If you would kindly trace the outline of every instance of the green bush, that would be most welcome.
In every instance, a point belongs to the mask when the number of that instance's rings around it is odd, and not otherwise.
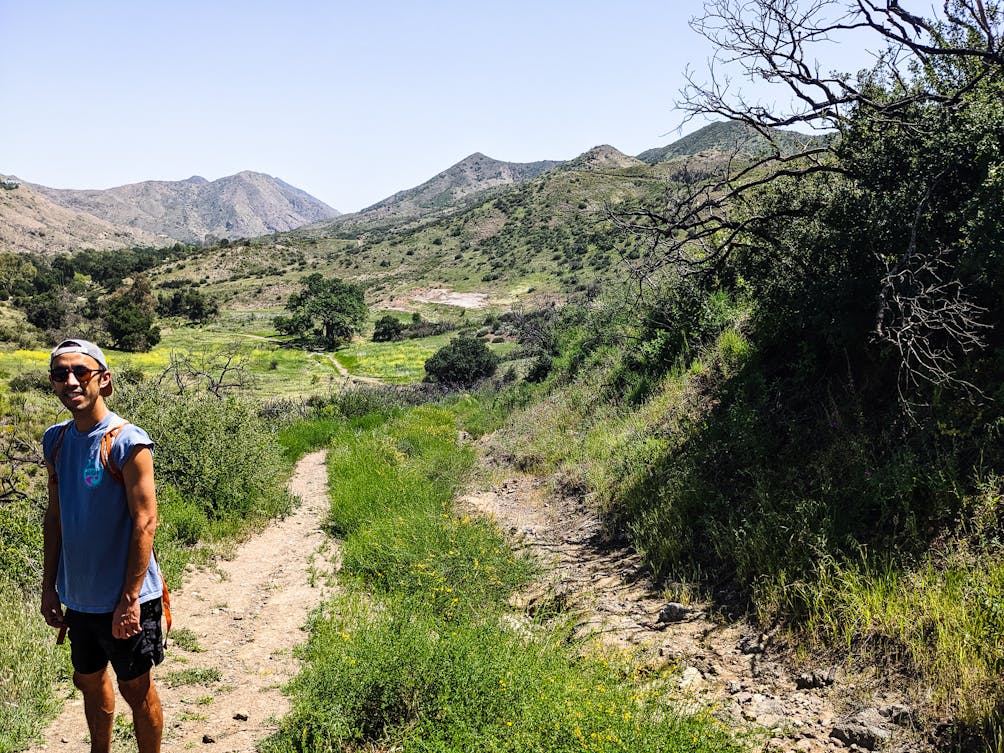
[[[42,501],[24,498],[13,500],[0,504],[0,576],[6,578],[6,583],[13,583],[22,589],[38,588],[41,582],[42,522]]]
[[[387,342],[401,339],[404,328],[400,321],[392,315],[385,315],[376,321],[372,338],[373,342]]]
[[[32,738],[41,731],[58,710],[60,702],[55,696],[56,680],[68,678],[68,651],[55,645],[54,632],[40,617],[37,596],[26,597],[19,583],[13,582],[5,577],[6,571],[0,570],[0,700],[0,753],[11,753],[24,749]]]
[[[273,517],[287,513],[292,501],[284,486],[289,467],[271,430],[254,405],[232,398],[222,400],[206,395],[166,396],[141,386],[116,392],[113,408],[133,423],[145,429],[155,442],[154,459],[162,526],[157,535],[157,548],[169,585],[178,584],[186,562],[200,544],[229,539]]]
[[[52,386],[47,372],[42,370],[28,370],[9,378],[8,385],[11,391],[17,393],[23,393],[33,391],[43,392],[47,394],[52,393]]]
[[[428,380],[444,384],[466,386],[471,385],[482,379],[492,376],[495,372],[499,362],[499,358],[484,341],[469,337],[457,337],[424,362]]]

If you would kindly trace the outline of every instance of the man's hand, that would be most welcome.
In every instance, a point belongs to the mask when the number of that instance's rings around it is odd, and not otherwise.
[[[111,615],[111,637],[121,639],[132,638],[143,633],[143,627],[140,623],[140,602],[135,598],[128,599],[122,596]]]
[[[42,590],[41,601],[41,613],[46,623],[53,628],[61,628],[65,627],[64,616],[59,596],[54,588],[47,588]]]
[[[112,634],[114,638],[121,639],[131,638],[143,631],[140,622],[140,605],[137,599],[129,599],[123,598],[114,609],[112,620]]]

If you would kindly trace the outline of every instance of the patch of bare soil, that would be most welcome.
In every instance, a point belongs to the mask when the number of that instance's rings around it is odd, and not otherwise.
[[[489,491],[472,492],[461,500],[462,506],[489,516],[545,566],[545,581],[514,599],[514,605],[532,614],[541,609],[569,609],[580,616],[576,628],[578,637],[637,652],[638,659],[652,668],[677,667],[680,671],[678,701],[684,709],[710,709],[724,724],[762,740],[763,750],[806,751],[816,753],[838,749],[914,751],[925,750],[911,728],[911,710],[893,698],[880,699],[861,692],[858,678],[849,676],[845,667],[800,662],[796,668],[783,644],[744,621],[732,622],[715,613],[710,603],[672,601],[650,576],[637,553],[605,537],[600,517],[580,499],[553,495],[542,480],[521,473],[492,457],[486,459],[494,478],[505,479]]]
[[[299,671],[292,649],[307,638],[302,628],[311,610],[320,604],[329,591],[337,554],[320,527],[328,510],[325,452],[309,453],[297,465],[289,488],[302,502],[292,514],[241,545],[232,559],[218,561],[213,569],[188,573],[183,588],[172,594],[174,630],[169,638],[167,659],[153,672],[164,709],[165,724],[163,751],[179,751],[210,745],[215,753],[253,753],[256,742],[272,733],[290,705],[280,688]],[[76,691],[34,751],[82,751],[88,736],[81,698]],[[130,735],[116,733],[115,751],[136,750]],[[116,713],[130,719],[128,706],[117,696]]]
[[[473,309],[484,308],[488,303],[488,293],[460,293],[444,289],[429,289],[416,292],[411,299],[418,302],[442,304]]]

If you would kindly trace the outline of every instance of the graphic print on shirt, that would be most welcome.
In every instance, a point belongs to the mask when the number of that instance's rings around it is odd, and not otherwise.
[[[100,484],[103,477],[104,469],[99,456],[92,456],[83,470],[83,480],[86,485],[91,488],[95,487]]]

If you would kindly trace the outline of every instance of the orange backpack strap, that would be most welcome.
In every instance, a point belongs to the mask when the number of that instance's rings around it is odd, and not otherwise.
[[[121,469],[116,465],[111,455],[111,449],[115,439],[124,427],[128,425],[128,421],[123,423],[107,431],[102,437],[100,449],[100,459],[103,466],[115,482],[123,485],[124,481]]]
[[[170,596],[166,582],[161,569],[162,595],[162,609],[166,623],[166,633],[170,633],[172,625],[172,617],[171,613]],[[154,551],[154,556],[158,563],[158,569],[160,569],[159,562]]]
[[[52,454],[51,462],[54,469],[56,465],[56,460],[67,430],[68,430],[71,421],[67,421],[60,430],[55,443]]]

